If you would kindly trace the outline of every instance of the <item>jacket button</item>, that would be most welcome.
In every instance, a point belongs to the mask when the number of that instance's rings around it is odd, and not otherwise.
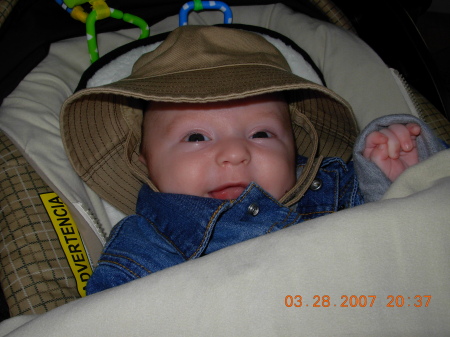
[[[247,210],[249,214],[254,215],[252,216],[256,216],[259,212],[260,210],[258,205],[254,203],[252,204],[250,204]]]
[[[322,185],[323,185],[321,179],[314,179],[310,186],[310,189],[314,191],[316,191],[320,189],[321,189]]]

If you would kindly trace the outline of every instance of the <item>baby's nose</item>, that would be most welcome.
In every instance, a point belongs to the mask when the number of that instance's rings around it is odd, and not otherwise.
[[[251,158],[251,154],[248,145],[245,140],[241,139],[228,139],[220,142],[220,144],[217,144],[217,154],[216,158],[217,162],[220,166],[233,165],[248,164]]]

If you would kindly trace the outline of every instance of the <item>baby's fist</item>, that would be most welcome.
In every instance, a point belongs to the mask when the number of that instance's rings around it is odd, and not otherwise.
[[[420,125],[413,123],[404,125],[402,124],[394,124],[386,128],[370,133],[366,139],[365,148],[362,155],[369,160],[375,163],[388,178],[393,181],[405,170],[409,167],[417,164],[419,160],[416,142],[416,137],[420,134],[421,130]]]

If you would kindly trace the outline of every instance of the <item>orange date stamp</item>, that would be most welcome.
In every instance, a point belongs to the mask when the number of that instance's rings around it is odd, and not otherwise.
[[[429,306],[432,298],[432,295],[414,295],[410,296],[398,295],[388,295],[382,298],[375,295],[343,295],[339,298],[333,298],[328,295],[315,295],[311,297],[307,297],[299,295],[286,295],[284,299],[284,305],[289,308],[303,308],[307,307],[320,308],[338,307],[347,308],[359,308],[381,306],[389,308],[415,307],[418,308],[423,307],[425,308]]]

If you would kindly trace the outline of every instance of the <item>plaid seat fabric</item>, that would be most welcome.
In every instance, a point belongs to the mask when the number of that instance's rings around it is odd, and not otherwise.
[[[18,1],[19,0],[0,0],[0,28],[1,28],[14,7]]]
[[[421,112],[421,119],[427,123],[430,127],[435,132],[436,136],[448,144],[450,144],[450,123],[441,112],[422,95],[414,89],[413,94],[417,105],[418,105]]]
[[[1,235],[0,248],[0,281],[11,316],[26,314],[37,314],[45,312],[79,297],[74,277],[49,217],[40,199],[39,194],[52,191],[23,157],[18,150],[2,132],[0,138],[0,190],[2,194],[0,200],[0,231]]]

